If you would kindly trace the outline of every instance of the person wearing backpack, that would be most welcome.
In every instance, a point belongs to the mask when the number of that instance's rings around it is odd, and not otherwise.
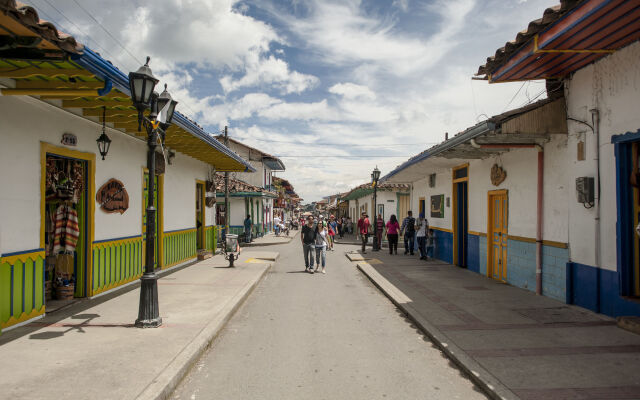
[[[408,211],[408,214],[406,218],[404,218],[401,228],[401,235],[403,235],[404,241],[405,250],[404,254],[407,255],[407,254],[414,255],[415,235],[415,225],[416,221],[414,217],[412,217],[412,211]]]

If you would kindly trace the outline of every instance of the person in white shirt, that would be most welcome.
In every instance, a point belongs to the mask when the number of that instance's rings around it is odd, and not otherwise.
[[[316,237],[315,241],[316,259],[316,265],[315,272],[317,272],[321,264],[322,269],[321,273],[325,274],[326,255],[326,251],[328,244],[328,235],[327,222],[319,221],[316,227]]]
[[[420,260],[427,260],[426,242],[427,238],[427,233],[429,229],[428,222],[424,217],[424,213],[420,213],[418,220],[416,224],[416,235],[418,243],[418,247],[420,254]]]

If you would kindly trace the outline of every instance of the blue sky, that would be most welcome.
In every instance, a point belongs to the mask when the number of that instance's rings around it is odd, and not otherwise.
[[[136,69],[147,54],[154,72],[180,102],[178,109],[215,134],[228,124],[230,136],[282,158],[288,170],[278,175],[289,179],[306,202],[345,190],[367,181],[376,164],[384,174],[413,155],[444,139],[445,131],[454,134],[490,116],[544,97],[544,82],[496,84],[470,80],[479,65],[532,20],[541,17],[544,9],[557,3],[552,0],[444,0],[428,1],[406,0],[158,0],[152,1],[110,0],[30,0],[44,19],[51,20],[125,71]]]

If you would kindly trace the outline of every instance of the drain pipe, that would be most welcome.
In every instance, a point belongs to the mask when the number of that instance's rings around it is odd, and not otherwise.
[[[600,312],[600,279],[601,257],[601,240],[600,203],[600,190],[601,186],[600,181],[600,159],[599,155],[600,151],[599,122],[599,110],[595,108],[590,110],[592,119],[593,132],[595,136],[596,150],[595,154],[596,168],[596,178],[597,180],[595,204],[595,213],[594,226],[595,230],[594,237],[594,254],[597,271],[596,278],[596,291],[597,295],[596,300],[596,312]]]
[[[544,194],[543,190],[544,176],[544,148],[540,145],[536,145],[538,150],[537,159],[537,210],[536,233],[536,295],[542,295],[542,270],[543,248],[543,217],[544,209],[543,204]]]

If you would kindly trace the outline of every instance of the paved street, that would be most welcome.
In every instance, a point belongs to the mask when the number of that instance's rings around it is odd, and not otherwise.
[[[344,252],[357,248],[352,245],[336,245],[336,251],[328,253],[327,275],[303,273],[302,255],[298,236],[290,244],[270,246],[270,250],[279,251],[281,256],[269,273],[173,394],[172,399],[456,399],[481,399],[486,397],[412,326],[380,292],[346,259]]]

